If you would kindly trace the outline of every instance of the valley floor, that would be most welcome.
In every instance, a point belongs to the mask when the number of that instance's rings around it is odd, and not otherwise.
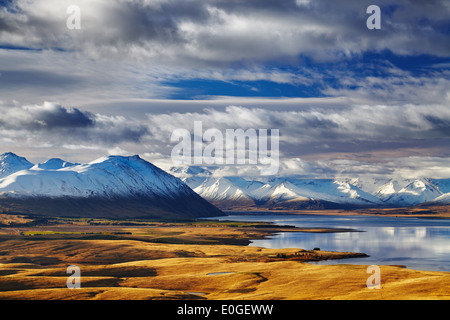
[[[265,224],[221,222],[211,221],[168,223],[170,222],[129,221],[121,222],[104,220],[74,219],[54,219],[43,225],[29,226],[17,224],[17,227],[4,227],[0,229],[0,299],[26,299],[49,300],[53,299],[100,300],[182,299],[239,300],[265,300],[330,299],[349,300],[450,299],[450,273],[408,270],[399,266],[381,266],[381,289],[369,289],[366,284],[369,276],[366,265],[317,265],[306,263],[312,260],[333,259],[364,256],[360,253],[325,252],[320,250],[284,249],[268,249],[245,246],[250,239],[261,238],[277,231],[275,227]],[[70,275],[66,273],[68,265],[77,265],[81,272],[81,289],[68,289],[66,281]],[[291,230],[297,232],[351,232],[351,230],[329,230],[325,229]],[[26,217],[17,217],[23,222]]]

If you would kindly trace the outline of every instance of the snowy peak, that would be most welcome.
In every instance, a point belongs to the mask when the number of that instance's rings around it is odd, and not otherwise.
[[[398,181],[392,180],[389,181],[378,188],[375,193],[376,196],[383,200],[387,200],[388,199],[393,195],[397,193],[402,189],[399,184]]]
[[[208,177],[198,174],[188,174],[189,170],[183,169],[184,181],[201,196],[219,206],[221,201],[229,206],[229,202],[241,197],[244,197],[254,203],[253,207],[264,208],[270,205],[279,208],[284,206],[293,208],[292,202],[298,202],[299,206],[304,208],[306,202],[322,202],[329,204],[341,205],[345,207],[375,207],[379,206],[392,207],[412,206],[423,203],[432,203],[436,200],[441,204],[450,202],[450,179],[399,179],[358,177],[356,178],[315,179],[292,176],[281,177],[249,177],[219,176],[218,172],[210,171],[212,175]],[[223,188],[227,192],[219,192],[219,185]],[[197,170],[201,171],[197,166]]]
[[[1,155],[0,156],[0,178],[7,176],[21,170],[28,169],[34,166],[33,165],[33,164],[24,158],[16,155],[16,154],[9,152]]]
[[[290,182],[284,182],[274,186],[267,194],[269,197],[269,201],[275,201],[279,202],[280,201],[290,201],[294,200],[299,201],[306,201],[311,200],[307,197],[302,196],[297,192],[292,191],[296,189]]]
[[[437,192],[437,188],[434,187],[431,183],[431,182],[423,180],[424,179],[417,179],[419,180],[415,180],[408,185],[399,192],[402,193],[410,193],[414,195],[419,195],[424,194],[424,192],[432,193]]]
[[[38,165],[34,165],[23,158],[12,154],[6,154],[1,156],[3,175],[0,179],[0,208],[25,208],[23,211],[46,215],[95,216],[103,215],[109,217],[113,214],[121,217],[126,216],[139,216],[188,218],[193,217],[222,215],[222,212],[202,198],[182,181],[141,158],[137,155],[128,157],[120,156],[111,156],[103,157],[86,164],[74,164],[58,158],[54,158]]]
[[[206,199],[210,201],[233,201],[244,202],[249,204],[253,202],[248,196],[245,191],[228,179],[223,177],[217,179],[213,178],[207,178],[205,181],[193,190]]]
[[[213,167],[173,167],[169,170],[180,178],[178,178],[164,171],[136,155],[132,156],[105,156],[85,164],[73,163],[57,158],[53,158],[35,165],[24,158],[11,153],[0,154],[0,198],[5,197],[9,199],[42,198],[62,198],[66,197],[84,199],[100,199],[110,201],[117,199],[149,199],[146,207],[157,208],[164,207],[163,211],[180,210],[179,206],[184,203],[183,210],[197,210],[198,206],[203,207],[205,212],[218,209],[209,204],[207,200],[224,209],[249,208],[277,209],[281,208],[294,209],[321,208],[346,208],[386,206],[396,207],[417,205],[427,203],[450,204],[450,179],[370,179],[366,178],[308,179],[294,176],[280,177],[251,177],[219,176]],[[134,207],[134,201],[129,206]]]
[[[294,203],[303,208],[308,203],[313,202],[315,206],[321,201],[332,203],[344,204],[347,206],[358,206],[379,205],[383,202],[374,196],[361,190],[356,187],[345,182],[341,182],[328,179],[308,179],[286,178],[270,178],[258,180],[252,180],[252,178],[228,177],[211,178],[205,178],[199,182],[200,177],[192,177],[185,180],[193,189],[196,192],[205,199],[225,208],[230,208],[230,202],[234,202],[236,205],[244,203],[253,207],[281,207],[284,205],[292,207]]]
[[[0,193],[7,193],[17,196],[46,196],[57,197],[61,196],[84,197],[92,196],[111,197],[126,195],[157,194],[170,197],[181,192],[185,192],[187,187],[183,182],[137,156],[124,157],[120,156],[109,156],[100,158],[87,164],[72,164],[59,159],[53,159],[25,170],[18,171],[0,180]]]
[[[430,181],[426,179],[415,179],[397,192],[393,194],[386,201],[391,203],[395,203],[399,205],[415,205],[431,201],[437,198],[442,195],[442,192]]]
[[[43,163],[40,163],[36,165],[37,168],[47,170],[56,170],[64,168],[69,167],[76,165],[79,165],[79,163],[76,164],[68,162],[58,158],[52,158]]]
[[[372,195],[345,181],[341,181],[332,179],[301,179],[289,178],[289,181],[295,186],[297,194],[307,197],[314,200],[320,200],[349,205],[363,206],[381,204],[380,200]]]

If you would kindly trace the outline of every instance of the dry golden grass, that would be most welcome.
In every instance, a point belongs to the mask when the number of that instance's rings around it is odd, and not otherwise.
[[[6,225],[15,224],[21,224],[29,222],[33,220],[33,219],[23,215],[18,215],[4,214],[0,214],[0,224]]]
[[[450,274],[443,272],[431,272],[415,271],[393,266],[381,266],[382,289],[368,289],[365,284],[368,277],[366,266],[350,265],[314,265],[293,261],[263,262],[253,258],[281,253],[294,253],[295,249],[274,250],[243,246],[155,244],[128,240],[73,240],[69,241],[48,241],[43,243],[29,244],[22,248],[22,257],[37,262],[43,255],[58,257],[57,265],[42,265],[35,263],[4,263],[0,265],[0,299],[114,299],[228,299],[397,299],[450,299]],[[66,267],[70,264],[77,264],[81,270],[81,289],[67,289],[66,284],[67,276]],[[8,247],[14,250],[20,247],[17,242],[9,242]],[[215,275],[207,275],[211,273],[224,273]],[[124,259],[129,261],[120,263]]]
[[[225,300],[296,299],[386,299],[450,299],[450,273],[417,271],[394,266],[381,266],[381,289],[370,289],[366,287],[367,275],[365,265],[315,265],[301,262],[305,260],[339,258],[353,254],[318,251],[301,251],[297,249],[268,249],[238,245],[219,244],[237,242],[267,235],[267,230],[225,226],[177,225],[135,227],[73,226],[67,225],[30,228],[24,228],[20,231],[47,231],[36,236],[11,235],[0,229],[0,299],[29,299],[48,300],[52,299],[101,300],[180,299],[221,299]],[[65,269],[70,265],[78,265],[81,270],[81,289],[67,289],[66,282],[68,276]],[[81,230],[93,232],[105,231],[108,236],[112,233],[112,239],[99,239],[77,232]],[[68,234],[53,234],[49,231],[68,232]],[[129,233],[117,235],[113,233],[124,231]],[[162,240],[174,243],[153,243]],[[293,257],[302,261],[292,261]]]

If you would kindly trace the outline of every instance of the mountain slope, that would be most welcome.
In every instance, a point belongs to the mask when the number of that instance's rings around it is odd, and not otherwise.
[[[441,196],[442,192],[432,183],[426,179],[415,179],[415,180],[391,195],[385,199],[386,202],[391,203],[396,205],[405,206],[415,205],[431,201]]]
[[[52,158],[43,163],[37,164],[36,167],[41,169],[50,170],[56,170],[67,167],[68,167],[80,164],[77,164],[71,163],[58,158]]]
[[[8,152],[1,155],[0,156],[0,178],[2,178],[21,170],[26,169],[33,167],[33,164],[24,158],[18,156],[13,153]]]
[[[434,204],[441,205],[450,204],[450,193],[446,193],[426,203],[429,204]]]
[[[437,187],[438,187],[441,192],[444,193],[450,193],[450,179],[429,179],[431,183],[432,183]]]
[[[381,200],[372,195],[361,190],[356,187],[344,182],[340,182],[329,179],[307,179],[285,178],[273,178],[257,180],[252,180],[251,178],[223,177],[216,178],[210,177],[195,177],[185,178],[186,183],[197,193],[220,208],[229,210],[235,208],[249,207],[271,209],[277,208],[296,209],[321,208],[352,207],[364,207],[384,204]]]
[[[446,194],[450,193],[450,179],[422,179],[356,178],[322,179],[299,178],[294,176],[278,177],[223,177],[217,174],[212,167],[197,168],[193,172],[186,169],[180,170],[171,169],[175,174],[184,180],[199,195],[223,209],[241,208],[280,209],[345,208],[378,207],[397,207],[412,206],[429,203],[450,204],[450,197]],[[227,192],[218,192],[221,187]],[[213,191],[212,186],[216,187]]]
[[[221,208],[225,208],[230,209],[230,207],[249,206],[254,205],[254,201],[250,198],[246,192],[227,178],[222,177],[217,179],[213,178],[207,178],[193,190],[205,199],[214,204],[220,204]]]
[[[221,211],[206,201],[180,180],[137,156],[128,157],[114,156],[100,158],[87,164],[72,164],[59,159],[52,159],[43,164],[32,166],[24,166],[25,169],[17,171],[0,179],[0,204],[4,210],[24,212],[43,215],[103,217],[145,217],[188,218],[223,215]]]

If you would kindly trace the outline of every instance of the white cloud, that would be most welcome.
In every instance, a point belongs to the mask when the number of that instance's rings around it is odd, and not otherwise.
[[[448,140],[450,129],[450,74],[445,63],[435,64],[416,74],[401,69],[385,61],[377,65],[364,65],[358,70],[338,65],[342,58],[352,58],[370,50],[377,52],[388,50],[398,54],[430,54],[449,57],[448,33],[442,31],[447,26],[450,7],[446,1],[434,0],[427,2],[399,0],[394,8],[389,0],[379,0],[383,16],[382,31],[369,32],[365,26],[366,9],[370,1],[229,1],[208,1],[62,0],[17,0],[14,7],[0,8],[0,42],[4,48],[17,47],[37,50],[16,50],[0,49],[0,113],[0,133],[3,146],[21,148],[37,154],[36,146],[41,146],[45,152],[68,152],[75,157],[84,157],[91,153],[144,153],[154,159],[170,155],[170,133],[177,128],[192,130],[193,121],[202,121],[204,128],[230,128],[281,129],[282,169],[286,172],[325,174],[355,173],[360,172],[413,174],[414,170],[429,174],[436,172],[447,174],[441,159],[448,159]],[[276,84],[306,85],[329,96],[323,98],[297,99],[274,99],[217,97],[202,101],[158,101],[178,91],[167,83],[196,79],[236,82],[270,81]],[[82,30],[68,30],[66,26],[68,5],[77,5],[81,8]],[[299,56],[306,56],[312,61],[333,61],[337,64],[329,70],[299,62]],[[242,174],[247,168],[222,168]],[[364,67],[372,67],[376,71],[364,73]],[[250,83],[248,88],[259,89]],[[336,79],[328,83],[327,78]]]
[[[209,108],[201,112],[161,114],[149,114],[150,129],[155,136],[163,137],[178,128],[184,128],[192,131],[194,121],[201,121],[205,130],[209,128],[217,128],[222,130],[229,128],[280,129],[281,141],[301,145],[305,143],[328,143],[328,148],[335,142],[357,141],[380,142],[407,142],[415,144],[417,140],[435,138],[447,138],[450,122],[450,110],[444,105],[355,105],[335,110],[325,107],[307,107],[302,110],[279,111],[262,108],[250,108],[235,106],[226,107],[224,111]]]
[[[170,153],[175,144],[169,140],[174,129],[183,128],[193,133],[194,121],[201,121],[204,133],[207,129],[216,128],[224,132],[228,129],[280,129],[280,174],[316,177],[371,175],[375,176],[392,175],[406,177],[417,175],[436,178],[449,177],[448,162],[450,155],[447,148],[450,129],[450,110],[445,106],[437,105],[431,106],[403,105],[399,106],[369,105],[355,105],[332,110],[328,104],[320,107],[303,106],[303,110],[287,110],[281,111],[259,108],[229,106],[222,110],[209,108],[199,112],[151,114],[146,118],[128,118],[124,116],[112,116],[67,108],[58,104],[46,102],[41,105],[24,105],[11,104],[0,106],[3,116],[0,122],[0,131],[3,145],[11,150],[41,148],[41,152],[55,152],[72,155],[71,161],[83,161],[95,154],[99,156],[105,153],[125,155],[142,154],[150,160],[170,165]],[[255,175],[262,168],[255,166],[223,166],[217,173],[228,175]],[[64,119],[77,119],[69,123]]]
[[[431,53],[443,56],[449,54],[448,36],[440,30],[448,18],[449,8],[445,1],[434,0],[432,6],[422,2],[404,0],[395,2],[398,8],[393,12],[387,12],[383,17],[383,26],[379,33],[369,33],[365,24],[367,17],[365,10],[371,3],[367,1],[344,1],[337,3],[318,0],[308,3],[291,0],[273,2],[261,1],[242,2],[202,1],[117,1],[57,0],[16,0],[17,10],[2,9],[1,14],[4,22],[0,27],[0,39],[2,43],[13,46],[73,50],[97,58],[101,57],[134,59],[140,61],[148,59],[154,62],[170,61],[171,65],[208,64],[247,61],[259,61],[277,59],[295,59],[300,54],[305,54],[317,59],[333,59],[370,50],[381,50],[388,49],[401,54]],[[66,25],[67,14],[66,10],[69,5],[76,5],[81,8],[82,30],[67,30]],[[383,0],[377,4],[382,8],[393,5],[393,1]]]
[[[385,68],[381,65],[379,69],[385,69],[387,75],[378,77],[371,75],[362,77],[351,70],[346,70],[336,76],[340,79],[340,83],[338,87],[334,88],[329,87],[323,90],[323,93],[332,96],[344,96],[352,99],[356,102],[371,104],[381,103],[389,105],[394,104],[403,104],[407,103],[416,104],[446,104],[450,103],[449,95],[450,93],[450,70],[444,68],[440,70],[436,70],[432,72],[427,72],[421,75],[414,75],[410,72],[393,67]]]

